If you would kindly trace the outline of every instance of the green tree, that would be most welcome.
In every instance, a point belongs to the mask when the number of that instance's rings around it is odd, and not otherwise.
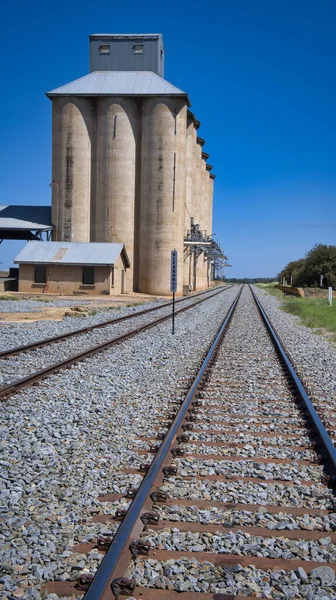
[[[297,259],[299,260],[289,262],[279,274],[278,277],[279,281],[282,283],[283,279],[285,279],[289,285],[292,277],[293,285],[302,285],[298,282],[299,278],[299,273],[300,273],[306,259]]]
[[[305,258],[289,262],[279,274],[278,277],[281,283],[284,277],[289,284],[292,279],[294,286],[316,287],[320,285],[320,276],[323,275],[323,287],[331,286],[336,289],[336,246],[320,244],[316,244],[306,255]]]
[[[320,283],[320,274],[324,277],[323,283],[324,287],[329,286],[336,287],[336,246],[319,244],[316,244],[306,255],[304,270],[304,275],[307,286],[318,286]]]

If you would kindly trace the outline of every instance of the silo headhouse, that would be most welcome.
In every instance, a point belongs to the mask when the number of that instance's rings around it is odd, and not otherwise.
[[[162,34],[95,34],[90,36],[90,74],[47,93],[52,102],[52,193],[53,242],[100,242],[124,244],[130,263],[127,279],[128,291],[165,295],[169,293],[171,249],[178,250],[178,293],[207,288],[210,284],[213,260],[219,249],[212,239],[213,174],[211,165],[207,162],[209,155],[203,151],[204,140],[198,136],[199,122],[191,111],[188,95],[164,79],[164,48]]]

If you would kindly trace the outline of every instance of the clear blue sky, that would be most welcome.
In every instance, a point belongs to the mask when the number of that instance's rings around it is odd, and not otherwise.
[[[214,231],[233,265],[226,273],[234,277],[273,276],[290,260],[301,257],[316,243],[336,244],[336,119],[335,115],[336,87],[336,0],[224,0],[216,2],[161,2],[62,0],[53,3],[40,0],[4,0],[0,8],[2,66],[1,71],[0,204],[49,204],[51,171],[51,102],[44,96],[45,92],[86,74],[88,70],[88,34],[98,32],[128,33],[133,32],[163,32],[166,63],[165,78],[189,93],[193,111],[202,124],[199,133],[206,141],[205,150],[217,176],[215,186]],[[5,241],[0,247],[0,268],[10,266],[22,243]]]

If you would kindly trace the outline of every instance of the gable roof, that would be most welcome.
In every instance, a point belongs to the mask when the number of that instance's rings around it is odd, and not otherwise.
[[[110,266],[114,264],[121,254],[126,267],[130,267],[130,262],[125,248],[123,244],[116,243],[76,242],[59,242],[37,241],[30,241],[26,245],[19,253],[13,261],[19,264],[26,263],[76,265],[99,265]]]
[[[156,74],[150,71],[96,71],[87,75],[46,93],[47,97],[52,98],[56,96],[149,96],[176,96],[185,97],[189,107],[190,102],[187,94]]]

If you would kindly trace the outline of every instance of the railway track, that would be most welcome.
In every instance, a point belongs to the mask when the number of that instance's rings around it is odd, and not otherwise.
[[[4,400],[18,391],[32,385],[53,374],[70,367],[78,362],[105,350],[163,322],[171,318],[170,310],[172,303],[167,302],[156,307],[141,310],[129,315],[109,320],[83,328],[75,330],[35,342],[0,352],[5,379],[9,379],[0,388],[0,400]],[[177,299],[177,303],[187,303],[183,307],[176,310],[176,316],[230,289],[231,285],[220,289],[196,293],[192,297]],[[54,343],[64,343],[62,346],[57,346],[57,355],[66,356],[61,360],[54,361]],[[148,320],[148,315],[163,309],[164,315],[152,320]],[[78,338],[84,346],[84,349],[74,354],[74,349],[77,350]],[[111,338],[111,327],[115,328],[119,326],[118,334]],[[21,376],[17,379],[13,379],[13,373],[16,377],[19,371]],[[41,366],[35,370],[39,361]],[[131,328],[126,328],[130,322]],[[138,324],[134,327],[134,320]],[[52,349],[49,355],[48,350]]]
[[[23,345],[0,351],[0,359],[18,355],[34,349],[42,348],[59,341],[83,334],[112,325],[115,325],[143,315],[152,313],[158,310],[172,306],[172,302],[169,301],[150,308],[138,310],[134,313],[112,319],[106,320],[102,322],[74,330],[61,334]],[[211,289],[195,293],[187,297],[179,298],[174,302],[177,304],[191,300],[199,296],[207,294],[212,294],[215,290]],[[230,285],[225,287],[225,290],[229,289],[234,286]]]
[[[246,286],[232,304],[202,365],[185,398],[176,405],[174,412],[163,411],[154,435],[140,437],[134,444],[134,455],[129,467],[116,471],[112,489],[119,491],[100,497],[102,510],[87,522],[93,525],[102,524],[102,535],[94,542],[80,544],[71,550],[89,558],[78,581],[49,582],[44,591],[62,596],[85,595],[85,600],[104,600],[116,598],[132,598],[148,600],[242,600],[246,597],[328,599],[336,599],[336,523],[334,485],[336,470],[336,451],[262,310]],[[142,483],[134,487],[135,478]]]

